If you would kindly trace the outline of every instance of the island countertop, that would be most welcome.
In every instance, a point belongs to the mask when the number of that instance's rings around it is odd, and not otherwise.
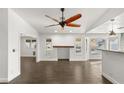
[[[96,49],[98,50],[111,52],[123,53],[124,53],[124,50],[113,50],[101,49]]]
[[[123,74],[124,68],[124,51],[122,50],[123,51],[119,50],[111,50],[101,49],[97,49],[102,51],[102,75],[106,78],[113,83],[118,84],[124,84],[124,72]]]

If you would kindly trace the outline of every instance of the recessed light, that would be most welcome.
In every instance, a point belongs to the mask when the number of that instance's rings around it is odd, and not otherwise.
[[[58,32],[56,29],[54,32]]]
[[[72,32],[71,30],[70,32]]]

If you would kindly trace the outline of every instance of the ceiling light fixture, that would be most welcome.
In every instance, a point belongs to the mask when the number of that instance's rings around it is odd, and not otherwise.
[[[113,29],[113,22],[116,20],[114,19],[109,20],[112,22],[112,29],[109,34],[111,36],[115,36],[116,34]]]

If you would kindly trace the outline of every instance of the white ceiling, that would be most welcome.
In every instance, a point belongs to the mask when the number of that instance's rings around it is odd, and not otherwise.
[[[74,22],[74,23],[81,24],[81,27],[79,28],[66,27],[65,29],[65,33],[70,33],[69,31],[73,31],[71,33],[82,33],[86,31],[84,30],[88,31],[101,24],[108,20],[112,17],[114,17],[123,12],[124,12],[124,9],[115,9],[99,8],[66,8],[64,14],[66,19],[67,18],[68,18],[76,14],[80,13],[82,14],[82,18],[81,18]],[[61,14],[60,9],[58,8],[13,8],[14,11],[25,20],[35,28],[38,32],[43,33],[55,33],[54,31],[56,30],[58,31],[57,33],[61,33],[62,32],[60,27],[59,26],[55,27],[46,28],[43,26],[52,25],[50,24],[54,24],[57,22],[52,21],[52,20],[45,17],[44,15],[46,14],[59,20],[60,20]]]
[[[124,19],[124,13],[123,13],[119,15],[114,18],[115,20],[113,23],[113,28],[114,32],[119,33],[124,33]],[[109,19],[109,21],[107,21],[101,25],[96,27],[96,28],[93,29],[88,32],[89,33],[110,33],[110,32],[112,29],[112,23]],[[121,27],[122,27],[123,27],[122,29],[117,29]]]

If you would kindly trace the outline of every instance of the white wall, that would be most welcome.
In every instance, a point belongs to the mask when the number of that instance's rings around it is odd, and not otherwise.
[[[0,33],[2,42],[1,40],[0,42],[3,44],[0,44],[0,82],[4,81],[5,82],[9,81],[13,79],[20,74],[20,42],[21,34],[28,36],[31,36],[37,38],[38,35],[35,29],[34,29],[19,16],[12,10],[10,9],[0,9],[0,14],[1,12],[0,17],[1,21],[0,22]],[[15,51],[15,52],[13,51],[14,49]]]
[[[26,36],[29,36],[37,38],[38,35],[35,29],[33,28],[19,16],[12,10],[10,8],[8,11],[8,43],[9,41],[8,46],[8,54],[9,52],[8,59],[8,69],[9,73],[8,74],[9,80],[11,80],[20,74],[20,49],[21,51],[20,47],[21,35],[22,34]],[[15,49],[15,52],[11,51],[14,49]]]
[[[122,33],[120,40],[120,49],[123,50],[124,50],[124,33]]]
[[[74,48],[70,48],[70,56],[69,54],[70,58],[70,61],[74,61],[78,60],[76,61],[81,61],[85,60],[85,41],[82,35],[80,34],[42,34],[41,36],[40,34],[39,47],[40,45],[39,49],[40,53],[38,60],[39,61],[45,61],[49,60],[53,61],[51,60],[56,61],[58,60],[57,48],[54,48],[52,52],[52,55],[50,57],[46,56],[46,49],[45,42],[46,38],[52,38],[53,42],[53,45],[70,45],[74,46],[75,42],[75,38],[77,37],[81,37],[82,39],[82,51],[80,55],[76,55],[75,50]]]
[[[8,71],[8,9],[0,8],[0,82],[5,82],[7,79],[8,73],[7,75]]]
[[[36,62],[40,62],[41,60],[41,39],[39,34],[37,38],[37,42],[36,55]]]

